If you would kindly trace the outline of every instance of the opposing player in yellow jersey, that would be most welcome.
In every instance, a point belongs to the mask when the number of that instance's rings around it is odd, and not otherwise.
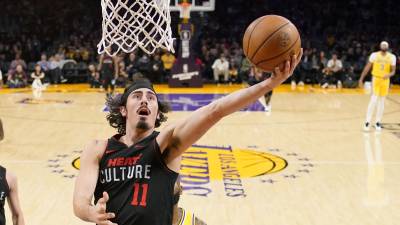
[[[206,223],[199,219],[192,213],[180,207],[178,207],[178,203],[181,195],[182,193],[182,188],[180,184],[179,179],[177,179],[177,180],[174,187],[174,200],[173,217],[173,221],[172,225],[206,225]]]
[[[389,52],[388,53],[389,45],[385,40],[380,43],[380,51],[372,53],[367,64],[364,69],[359,80],[359,86],[362,87],[364,78],[365,78],[372,66],[372,75],[373,77],[372,82],[373,90],[367,111],[366,120],[364,127],[365,132],[369,130],[373,113],[376,107],[377,108],[376,117],[376,126],[375,124],[376,131],[381,131],[381,122],[384,110],[384,102],[387,95],[388,95],[390,82],[390,77],[394,75],[396,70],[396,56]]]

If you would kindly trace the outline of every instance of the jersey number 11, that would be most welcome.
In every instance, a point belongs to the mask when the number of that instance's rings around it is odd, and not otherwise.
[[[134,183],[134,188],[133,186],[134,191],[133,195],[133,199],[131,203],[134,206],[141,206],[146,207],[147,202],[147,198],[148,184],[144,184]],[[138,202],[138,198],[140,187],[141,185],[142,189],[142,196],[140,202]]]

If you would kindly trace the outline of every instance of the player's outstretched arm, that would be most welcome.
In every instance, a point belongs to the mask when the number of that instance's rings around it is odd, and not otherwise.
[[[75,186],[73,198],[73,202],[74,214],[81,219],[88,222],[92,222],[101,225],[117,225],[108,220],[115,217],[114,213],[106,213],[106,204],[109,199],[108,193],[104,192],[103,197],[98,201],[96,205],[92,205],[92,200],[94,193],[98,177],[99,171],[99,162],[104,151],[106,147],[106,141],[93,141],[84,151],[80,159],[80,171],[75,183]]]
[[[301,60],[302,52],[298,57],[293,56],[290,62],[288,61],[284,64],[283,69],[276,68],[272,77],[266,80],[253,86],[234,92],[199,109],[194,112],[187,118],[175,125],[169,126],[164,129],[157,138],[161,151],[168,149],[166,156],[166,161],[167,163],[171,162],[178,157],[189,147],[199,139],[215,124],[224,117],[245,107],[254,102],[259,98],[283,82],[292,75],[293,71]],[[179,168],[170,168],[174,170],[179,170]]]
[[[12,215],[12,220],[14,225],[23,225],[25,224],[23,214],[21,209],[18,194],[18,192],[17,177],[12,173],[8,171],[7,172],[6,177],[10,190],[10,192],[8,200],[9,207]]]

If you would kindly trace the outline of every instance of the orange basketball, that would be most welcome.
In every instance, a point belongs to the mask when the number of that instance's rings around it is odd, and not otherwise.
[[[296,27],[287,19],[283,17],[275,15],[268,15],[259,18],[252,22],[247,28],[243,38],[243,52],[253,65],[267,72],[271,72],[272,71],[286,60],[290,59],[291,55],[299,55],[301,48],[301,41],[299,33]]]

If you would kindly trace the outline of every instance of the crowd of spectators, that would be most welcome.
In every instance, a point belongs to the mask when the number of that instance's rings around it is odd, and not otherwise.
[[[392,52],[398,56],[400,52],[399,43],[400,22],[395,19],[400,6],[393,0],[381,2],[369,0],[310,1],[304,0],[293,1],[289,0],[272,1],[258,0],[249,1],[235,0],[216,0],[216,8],[214,12],[199,14],[194,12],[192,21],[195,26],[195,34],[192,40],[193,52],[201,66],[201,75],[206,82],[239,82],[247,81],[251,66],[243,54],[241,46],[241,38],[248,24],[258,17],[267,14],[278,14],[286,17],[295,23],[301,33],[304,55],[301,63],[291,80],[292,86],[307,83],[318,84],[325,88],[333,85],[351,87],[357,79],[370,54],[376,50],[380,41],[387,40],[390,44]],[[44,82],[56,84],[66,82],[88,82],[95,88],[102,86],[102,74],[98,67],[100,58],[97,53],[96,45],[101,35],[101,14],[100,5],[97,0],[80,1],[76,0],[66,1],[55,1],[45,0],[38,2],[23,0],[15,0],[6,4],[0,19],[0,88],[3,83],[11,87],[24,87],[34,80],[26,74],[33,73],[37,64],[45,74]],[[151,57],[139,51],[128,54],[119,54],[116,59],[116,86],[124,87],[136,73],[143,74],[156,83],[165,83],[170,75],[176,56],[170,53],[159,51]],[[400,76],[393,76],[393,82],[400,83]],[[177,38],[176,27],[172,27]]]

